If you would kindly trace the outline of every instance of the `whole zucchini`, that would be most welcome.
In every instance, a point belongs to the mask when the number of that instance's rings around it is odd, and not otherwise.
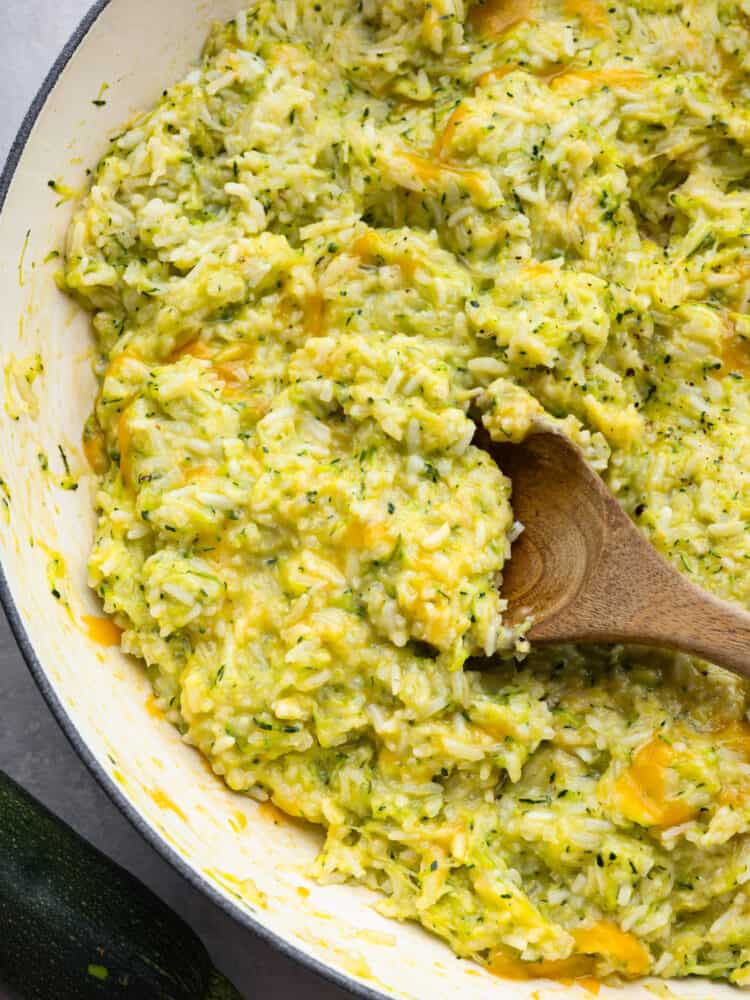
[[[140,882],[93,847],[0,771],[0,979],[28,1000],[80,1000],[129,997],[135,1000],[239,1000],[239,993],[213,967],[205,947],[187,925]]]

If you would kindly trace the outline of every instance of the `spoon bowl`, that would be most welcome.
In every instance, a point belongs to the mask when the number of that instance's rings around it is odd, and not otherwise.
[[[533,620],[527,635],[533,644],[580,643],[623,643],[662,647],[692,654],[750,677],[750,614],[731,604],[718,600],[690,582],[656,551],[636,527],[576,445],[557,431],[539,430],[519,444],[497,444],[480,435],[479,440],[511,481],[514,513],[525,529],[512,546],[511,557],[503,572],[502,596],[509,602],[504,621],[512,626]]]

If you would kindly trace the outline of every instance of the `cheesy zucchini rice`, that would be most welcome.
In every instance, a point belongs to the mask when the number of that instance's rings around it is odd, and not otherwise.
[[[750,737],[747,684],[721,670],[682,656],[568,648],[524,656],[523,640],[505,628],[498,585],[515,531],[510,483],[472,439],[477,420],[498,440],[520,440],[539,421],[555,424],[577,442],[651,541],[694,581],[747,607],[750,602],[750,10],[749,0],[384,0],[263,0],[211,32],[201,64],[112,140],[71,225],[66,252],[66,287],[92,311],[102,382],[85,440],[101,474],[90,582],[123,630],[123,648],[145,660],[160,706],[230,787],[327,828],[316,874],[328,881],[354,880],[380,891],[382,912],[422,923],[457,951],[509,976],[704,975],[750,984]],[[486,658],[507,651],[488,672]]]

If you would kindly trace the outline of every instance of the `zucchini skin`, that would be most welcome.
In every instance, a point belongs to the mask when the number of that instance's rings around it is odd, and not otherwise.
[[[0,978],[27,1000],[91,1000],[110,998],[146,1000],[240,1000],[240,995],[213,967],[205,947],[189,926],[137,879],[99,852],[0,770]]]

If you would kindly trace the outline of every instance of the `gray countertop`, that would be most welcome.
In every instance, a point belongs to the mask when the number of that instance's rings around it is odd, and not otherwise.
[[[37,690],[5,622],[0,615],[0,704],[2,708],[0,731],[0,766],[98,847],[145,882],[192,925],[208,947],[217,966],[233,981],[244,996],[301,997],[311,1000],[345,1000],[349,995],[280,955],[237,924],[193,888],[152,850],[107,798],[67,742]],[[0,165],[4,162],[17,128],[42,79],[70,34],[93,0],[0,0],[0,108]]]

